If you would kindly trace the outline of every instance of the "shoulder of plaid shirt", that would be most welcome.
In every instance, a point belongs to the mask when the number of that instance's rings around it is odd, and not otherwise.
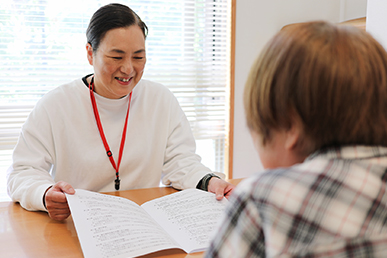
[[[262,174],[257,174],[240,183],[234,192],[219,228],[204,257],[306,257],[387,257],[387,196],[386,192],[387,170],[387,148],[371,146],[346,146],[346,147],[321,150],[308,157],[303,163],[287,168],[282,168],[266,171]]]

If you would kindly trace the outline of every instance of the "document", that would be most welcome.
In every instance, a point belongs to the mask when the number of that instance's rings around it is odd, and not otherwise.
[[[217,201],[214,194],[197,189],[188,189],[158,198],[139,205],[128,199],[84,190],[76,189],[76,193],[72,195],[66,195],[83,253],[86,258],[111,257],[117,258],[124,257],[135,257],[162,250],[177,248],[189,253],[203,251],[208,247],[212,235],[217,227],[228,201],[225,197],[221,201]]]

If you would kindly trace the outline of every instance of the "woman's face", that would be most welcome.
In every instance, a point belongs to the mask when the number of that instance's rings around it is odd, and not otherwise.
[[[86,44],[88,61],[94,68],[94,82],[95,92],[100,95],[107,98],[114,99],[122,98],[130,93],[140,80],[142,76],[146,61],[145,42],[145,38],[143,33],[139,26],[135,25],[127,27],[113,29],[108,31],[102,39],[96,52],[94,54],[90,44]]]

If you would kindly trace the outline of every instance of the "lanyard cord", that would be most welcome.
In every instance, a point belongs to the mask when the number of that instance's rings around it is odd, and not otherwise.
[[[113,158],[112,153],[106,139],[101,122],[94,94],[94,76],[93,76],[89,85],[91,103],[92,103],[93,110],[98,129],[106,151],[106,153],[112,165],[116,172],[115,187],[116,190],[119,190],[120,184],[119,173],[119,169],[122,157],[125,142],[128,119],[130,108],[132,93],[131,91],[130,93],[127,113],[126,115],[125,124],[123,130],[119,152],[119,155],[117,165],[116,164]]]

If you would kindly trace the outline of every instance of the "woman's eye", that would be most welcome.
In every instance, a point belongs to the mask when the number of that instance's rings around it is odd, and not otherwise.
[[[134,59],[143,59],[145,57],[134,57]]]
[[[121,57],[111,57],[116,60],[121,60],[123,58]]]

